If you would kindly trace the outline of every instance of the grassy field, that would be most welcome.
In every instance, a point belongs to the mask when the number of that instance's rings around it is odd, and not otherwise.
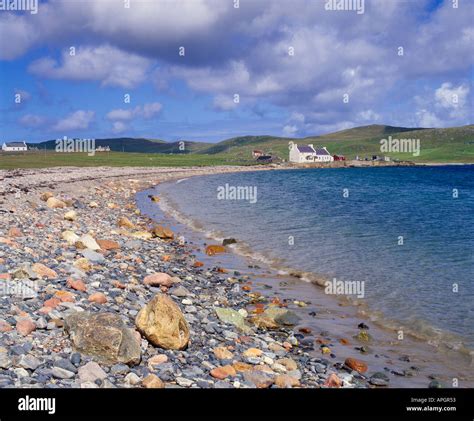
[[[89,156],[85,153],[57,153],[53,151],[40,152],[12,153],[0,153],[0,169],[31,168],[42,168],[60,166],[68,166],[91,167],[97,166],[138,167],[153,167],[158,166],[173,167],[227,165],[236,165],[240,163],[236,162],[230,162],[228,157],[213,155],[183,154],[154,154],[134,153],[108,152],[96,153],[95,156]]]

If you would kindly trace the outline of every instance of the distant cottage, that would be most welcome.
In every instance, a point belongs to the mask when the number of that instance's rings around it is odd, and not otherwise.
[[[334,159],[325,147],[319,147],[315,149],[313,144],[306,145],[297,145],[296,143],[292,143],[290,147],[290,151],[289,158],[290,162],[299,163],[326,162],[330,162],[334,161]]]
[[[3,143],[2,148],[2,150],[6,152],[21,151],[27,151],[27,146],[25,142],[21,142],[7,142]]]
[[[273,159],[274,158],[270,155],[261,155],[257,157],[256,160],[257,163],[272,163]]]

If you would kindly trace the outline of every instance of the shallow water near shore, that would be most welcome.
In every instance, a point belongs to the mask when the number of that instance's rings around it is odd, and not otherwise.
[[[417,340],[408,336],[402,341],[397,340],[395,331],[387,328],[386,324],[379,325],[374,310],[370,311],[364,305],[352,306],[348,300],[338,300],[324,294],[322,289],[289,275],[283,271],[278,272],[261,261],[267,259],[268,263],[278,262],[283,268],[284,261],[277,259],[273,260],[259,251],[252,253],[248,246],[234,245],[229,248],[248,256],[245,258],[234,253],[230,253],[220,256],[208,257],[200,253],[207,238],[235,237],[239,240],[243,240],[242,231],[233,231],[222,221],[214,219],[217,211],[212,204],[212,194],[215,198],[216,185],[222,185],[226,182],[238,184],[228,175],[199,177],[162,184],[150,191],[140,192],[137,196],[137,201],[142,211],[157,221],[172,224],[175,230],[196,246],[196,256],[211,267],[220,266],[250,275],[254,282],[255,288],[265,294],[311,302],[307,307],[295,310],[302,318],[299,326],[309,326],[313,331],[316,338],[324,331],[330,332],[332,338],[348,338],[352,346],[345,346],[335,341],[331,347],[338,359],[349,357],[363,358],[371,368],[383,371],[388,367],[393,370],[402,372],[406,370],[414,373],[413,377],[391,376],[391,387],[427,387],[430,375],[442,380],[449,386],[454,377],[459,379],[460,387],[472,386],[473,380],[471,360],[468,354],[444,347],[437,343],[430,344],[425,340]],[[352,338],[357,332],[357,324],[362,321],[370,325],[374,343],[370,345],[371,351],[367,354],[361,354],[353,348],[362,345]],[[149,193],[158,194],[162,197],[160,204],[165,213],[147,198]],[[188,208],[180,206],[180,201],[194,204],[193,210],[199,207],[202,213],[192,214]],[[242,186],[241,175],[245,179],[255,181],[254,174],[236,174]],[[231,227],[237,223],[227,214]],[[459,340],[459,336],[449,335],[445,337]],[[410,356],[409,361],[399,360],[406,355]],[[200,217],[203,212],[208,219],[203,221]],[[271,172],[271,178],[276,174],[289,172]],[[202,185],[210,185],[209,190],[203,189]],[[258,263],[260,268],[248,268]],[[308,315],[313,311],[317,313],[315,317]],[[414,366],[418,371],[409,370]],[[321,356],[320,351],[316,350],[317,355]],[[248,260],[250,256],[257,259]],[[181,223],[169,216],[177,218]],[[320,273],[316,277],[325,275]]]

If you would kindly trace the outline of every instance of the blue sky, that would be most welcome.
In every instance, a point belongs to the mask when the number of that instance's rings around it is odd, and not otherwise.
[[[252,134],[304,137],[367,124],[387,124],[399,126],[446,127],[472,123],[473,30],[474,0],[364,0],[362,10],[332,10],[328,0],[241,0],[236,8],[233,0],[130,0],[130,8],[124,7],[124,0],[77,1],[73,0],[39,1],[38,13],[0,11],[0,140],[42,141],[62,136],[103,138],[124,136],[211,141]],[[130,102],[124,102],[125,95],[130,95]]]

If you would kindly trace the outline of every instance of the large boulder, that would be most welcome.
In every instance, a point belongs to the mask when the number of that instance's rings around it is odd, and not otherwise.
[[[134,365],[139,363],[141,358],[141,352],[140,343],[135,332],[131,329],[127,327],[119,315],[111,313],[103,313],[91,314],[87,312],[77,312],[66,317],[64,326],[65,330],[70,336],[76,351],[90,356],[105,364],[126,363],[124,364]]]
[[[172,299],[165,295],[161,294],[157,294],[146,306],[141,309],[136,318],[136,324],[137,328],[152,344],[165,349],[172,349],[181,350],[187,347],[189,340],[189,326],[177,304]]]

